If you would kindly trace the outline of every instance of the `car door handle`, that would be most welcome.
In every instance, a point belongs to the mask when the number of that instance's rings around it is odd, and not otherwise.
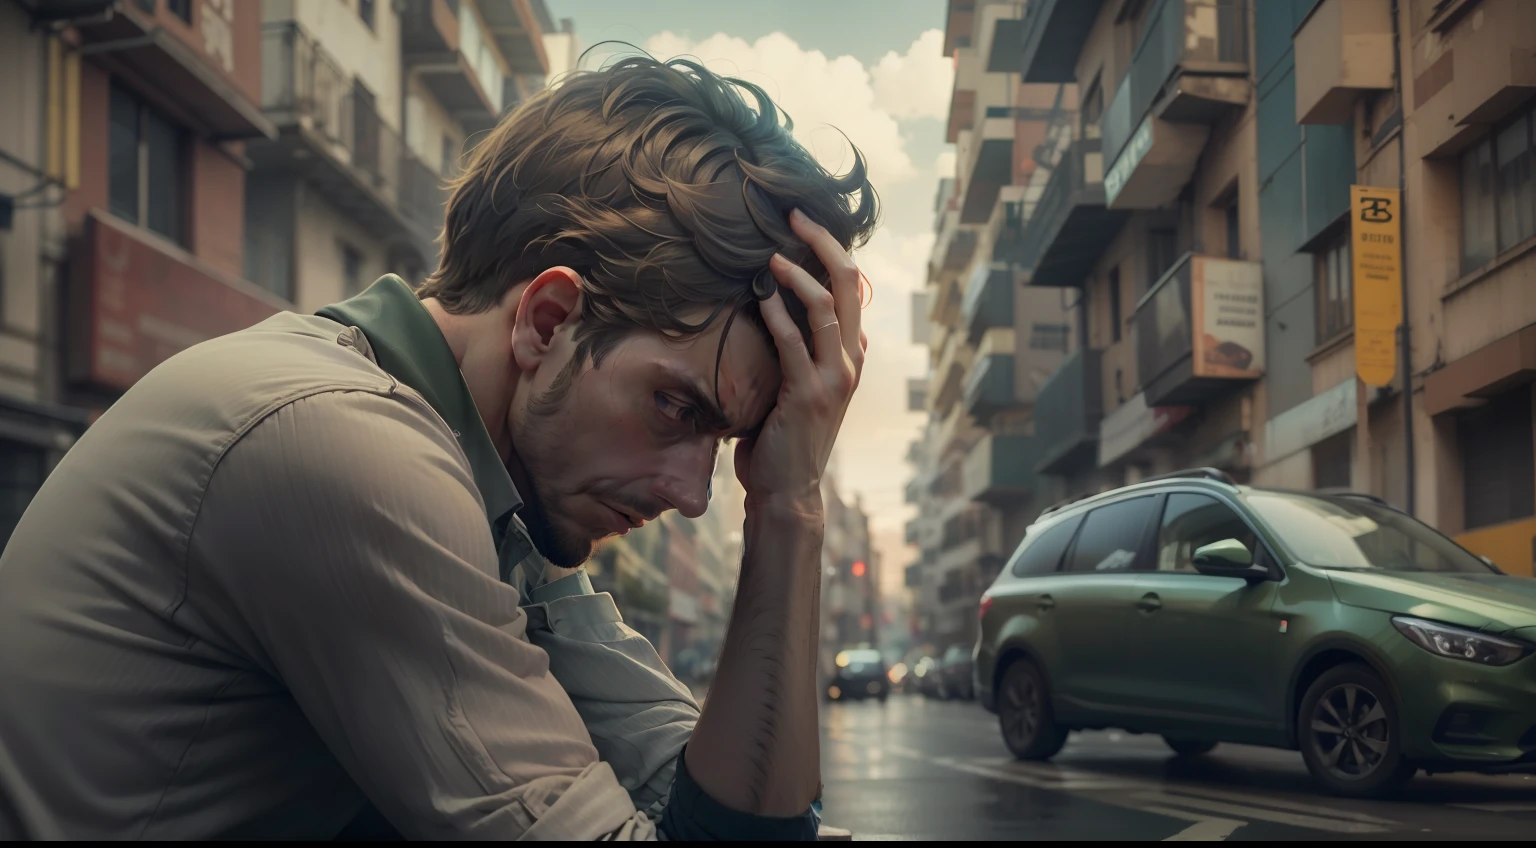
[[[1144,612],[1155,612],[1163,606],[1158,594],[1149,592],[1141,597],[1136,603],[1137,608]]]
[[[1056,605],[1053,597],[1049,594],[1043,594],[1037,598],[1037,608],[1042,611],[1047,611],[1053,609]]]

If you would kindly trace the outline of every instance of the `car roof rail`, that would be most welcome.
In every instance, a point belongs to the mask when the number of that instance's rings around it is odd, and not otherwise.
[[[1143,479],[1139,482],[1149,482],[1176,479],[1208,479],[1235,486],[1238,484],[1232,477],[1222,470],[1212,467],[1201,467],[1199,468],[1181,470],[1152,476]]]
[[[1326,495],[1334,497],[1340,497],[1366,500],[1384,506],[1391,508],[1392,506],[1388,501],[1381,497],[1373,494],[1335,487],[1329,487],[1316,490],[1316,494]]]

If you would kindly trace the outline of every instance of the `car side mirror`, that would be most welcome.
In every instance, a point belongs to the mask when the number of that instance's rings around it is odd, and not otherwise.
[[[1241,542],[1236,539],[1228,538],[1202,546],[1193,553],[1193,564],[1197,572],[1205,575],[1242,578],[1252,582],[1269,578],[1269,570],[1265,567],[1255,563],[1252,552]]]

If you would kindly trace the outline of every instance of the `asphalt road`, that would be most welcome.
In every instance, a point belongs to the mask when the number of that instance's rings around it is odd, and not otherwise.
[[[1103,731],[1073,734],[1066,748],[1049,763],[1016,762],[1002,745],[995,718],[973,702],[940,702],[913,695],[893,695],[885,705],[876,700],[823,706],[824,824],[852,831],[854,840],[927,839],[1111,839],[1115,840],[1404,839],[1528,839],[1536,830],[1536,776],[1420,775],[1393,801],[1349,801],[1314,790],[1298,753],[1226,744],[1199,758],[1175,758],[1158,737]]]

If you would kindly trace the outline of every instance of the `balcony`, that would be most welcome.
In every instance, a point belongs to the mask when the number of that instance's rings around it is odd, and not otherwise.
[[[1001,189],[1012,182],[1014,141],[1016,125],[1012,105],[990,105],[975,129],[963,134],[958,151],[964,180],[959,222],[963,224],[984,224],[988,222],[997,204]]]
[[[985,426],[995,413],[1014,407],[1018,402],[1015,390],[1015,334],[1012,327],[990,330],[978,350],[973,366],[967,376],[964,389],[964,408],[980,426]]]
[[[1102,0],[1031,0],[1021,23],[1022,35],[1019,69],[1024,83],[1076,83],[1076,68],[1078,60],[1102,5]]]
[[[923,477],[921,475],[909,481],[905,487],[904,492],[904,502],[911,504],[919,503],[925,484]]]
[[[976,228],[960,224],[958,209],[949,209],[942,213],[933,255],[937,270],[953,272],[963,270],[969,263],[976,247],[978,234]]]
[[[936,433],[934,445],[934,454],[941,459],[941,468],[945,457],[955,448],[968,448],[977,430],[974,422],[968,412],[960,404],[955,404],[941,422]],[[949,476],[948,469],[934,476],[929,490],[935,494],[951,493],[958,488],[958,481]]]
[[[1022,63],[1023,33],[1023,19],[1019,17],[1022,4],[1001,3],[987,6],[983,10],[983,19],[981,24],[979,52],[984,61],[985,70],[992,73],[1013,73],[1019,71]]]
[[[940,414],[947,414],[959,396],[963,383],[964,375],[969,364],[969,348],[958,333],[951,333],[940,351],[934,373],[934,384],[933,409]]]
[[[1347,124],[1352,122],[1355,102],[1363,92],[1389,90],[1393,87],[1392,26],[1390,0],[1324,0],[1313,8],[1294,35],[1296,115],[1300,124]]]
[[[1101,353],[1095,350],[1080,349],[1068,357],[1042,388],[1035,406],[1036,436],[1040,443],[1041,458],[1035,467],[1038,473],[1065,476],[1081,468],[1096,466],[1099,425],[1102,415],[1101,374]]]
[[[161,92],[172,99],[215,140],[273,138],[277,130],[258,106],[260,70],[254,55],[235,47],[254,24],[261,11],[236,8],[236,4],[202,4],[198,28],[191,27],[163,2],[141,0],[135,3],[118,3],[104,15],[72,21],[82,43],[74,50],[108,65],[113,72],[127,71],[146,90]],[[74,4],[83,13],[94,4]],[[64,6],[72,4],[51,3],[47,6]]]
[[[1103,152],[1111,164],[1104,180],[1106,203],[1113,209],[1152,209],[1172,202],[1193,174],[1212,125],[1233,110],[1245,106],[1252,93],[1248,76],[1246,0],[1156,0],[1125,78],[1107,108],[1102,122]]]
[[[1014,323],[1013,272],[1009,267],[979,265],[963,293],[960,309],[961,325],[968,343],[975,344],[989,329],[1001,327],[1012,327]]]
[[[997,506],[1005,505],[1028,497],[1033,493],[1039,480],[1036,467],[1040,460],[1039,442],[1034,436],[989,434],[977,442],[966,458],[962,474],[962,492],[967,499]]]
[[[992,261],[1029,269],[1034,261],[1024,253],[1022,236],[1026,225],[1025,211],[1027,207],[1024,195],[1028,186],[1010,185],[1003,188],[989,225],[992,248]]]
[[[483,29],[473,7],[451,0],[417,0],[408,4],[402,19],[402,42],[404,62],[409,70],[418,74],[435,99],[470,132],[481,130],[494,123],[504,107],[504,86],[506,81],[496,44]]]
[[[1137,353],[1143,389],[1148,406],[1195,405],[1263,375],[1265,364],[1262,264],[1188,253],[1147,291],[1136,307]]]
[[[904,526],[904,538],[905,544],[912,545],[918,544],[922,537],[923,526],[921,518],[915,518],[906,522]]]
[[[505,60],[512,75],[547,75],[549,66],[543,43],[543,34],[530,0],[478,0],[477,7],[484,19],[487,34],[493,39],[500,53]]]
[[[1026,266],[1033,264],[1029,285],[1048,287],[1082,287],[1089,272],[1129,217],[1129,211],[1106,209],[1103,179],[1103,158],[1100,139],[1081,139],[1068,146],[1053,170],[1033,214],[1024,224],[1019,249]]]
[[[442,227],[446,194],[437,175],[413,155],[396,132],[382,122],[369,97],[361,94],[337,62],[295,22],[279,21],[263,26],[262,108],[279,130],[276,141],[248,144],[247,154],[258,167],[297,173],[314,185],[330,204],[368,230],[411,247],[430,266],[438,255],[434,241]]]
[[[70,381],[113,392],[126,390],[150,370],[173,355],[202,341],[249,327],[292,306],[259,287],[206,266],[193,255],[107,213],[90,211],[75,255],[81,258],[69,283],[68,314],[79,323],[79,333],[71,332]]]

